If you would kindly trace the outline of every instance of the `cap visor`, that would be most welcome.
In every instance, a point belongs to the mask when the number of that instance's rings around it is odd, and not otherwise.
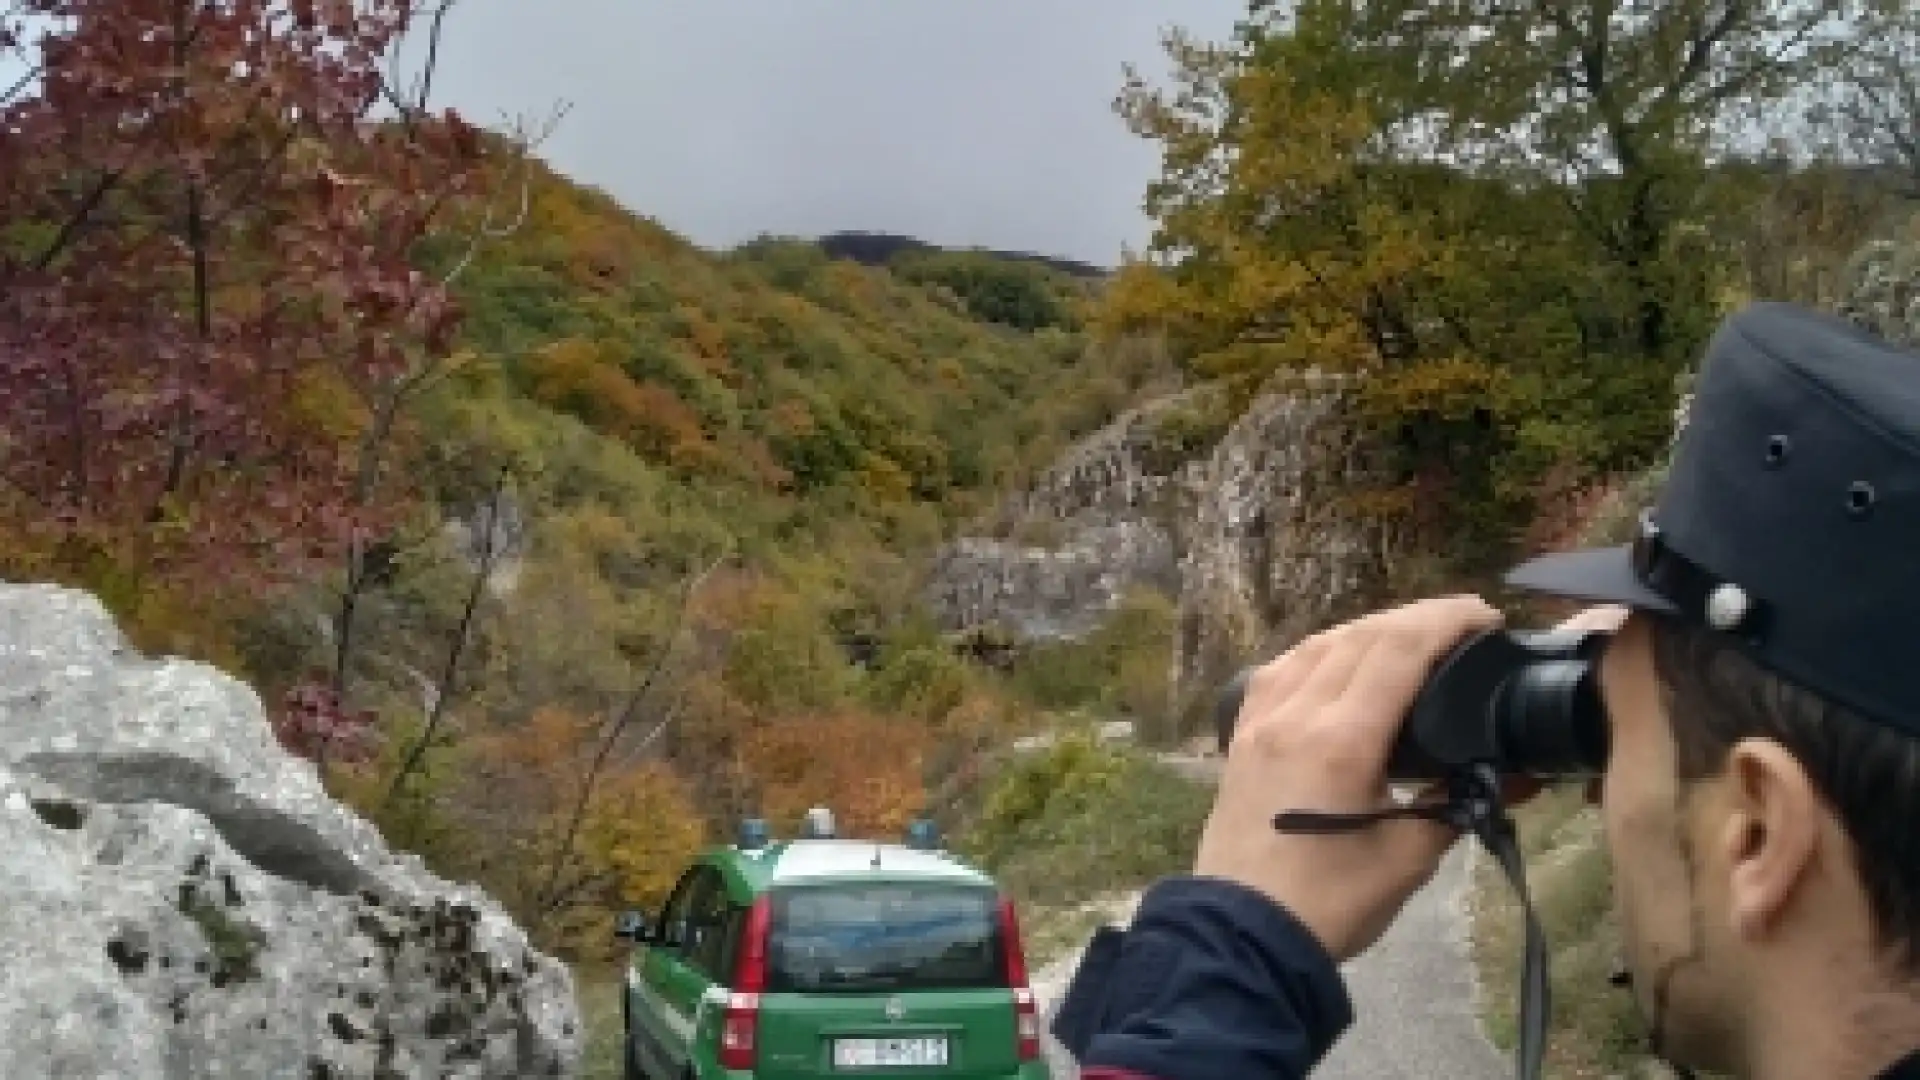
[[[1522,564],[1505,575],[1504,582],[1511,587],[1577,600],[1620,605],[1635,609],[1671,614],[1678,610],[1670,601],[1644,586],[1632,571],[1628,545],[1539,556]]]

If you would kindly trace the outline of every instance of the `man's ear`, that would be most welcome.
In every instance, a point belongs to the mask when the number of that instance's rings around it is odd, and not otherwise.
[[[1724,818],[1720,825],[1719,854],[1727,867],[1729,915],[1734,931],[1751,940],[1771,933],[1815,861],[1823,806],[1805,769],[1780,743],[1767,739],[1742,739],[1729,750],[1721,778]]]

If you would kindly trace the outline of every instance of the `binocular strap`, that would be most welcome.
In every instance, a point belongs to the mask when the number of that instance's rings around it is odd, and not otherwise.
[[[1515,826],[1502,801],[1498,775],[1489,766],[1478,765],[1449,774],[1446,801],[1410,804],[1366,812],[1348,813],[1296,810],[1277,813],[1272,824],[1277,831],[1308,834],[1353,831],[1386,819],[1414,817],[1436,821],[1475,835],[1499,865],[1518,896],[1525,922],[1517,1069],[1520,1080],[1539,1080],[1543,1063],[1546,1023],[1551,1009],[1544,934],[1530,896]]]

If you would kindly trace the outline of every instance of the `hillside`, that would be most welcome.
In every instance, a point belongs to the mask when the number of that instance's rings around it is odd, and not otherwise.
[[[1110,673],[1157,663],[1170,628],[1152,618],[999,672],[958,655],[927,617],[919,593],[931,550],[1130,401],[1157,372],[1152,351],[1095,347],[1066,326],[1022,329],[982,318],[951,285],[839,258],[806,241],[765,242],[716,257],[566,178],[540,171],[522,228],[484,251],[459,280],[467,364],[420,408],[421,480],[441,516],[475,523],[493,469],[511,469],[516,519],[527,522],[510,588],[489,601],[465,668],[475,673],[452,736],[408,801],[383,798],[406,734],[338,785],[394,838],[453,875],[476,878],[582,970],[589,1008],[604,1002],[596,970],[612,911],[660,902],[684,853],[745,813],[764,813],[784,828],[807,806],[830,800],[848,829],[892,833],[922,809],[986,846],[1063,828],[1116,840],[1095,823],[1113,777],[1100,774],[1075,804],[1011,805],[978,785],[1012,735],[1040,725],[1040,710],[1103,700]],[[441,552],[381,597],[366,651],[399,653],[415,671],[433,671],[457,623],[469,567]],[[1151,788],[1182,804],[1167,845],[1119,861],[1080,858],[1076,880],[1092,886],[1182,859],[1201,805],[1164,777]],[[366,663],[362,686],[389,723],[421,715],[413,686]],[[1065,309],[1078,287],[1053,272],[970,254],[968,265],[1043,286]],[[734,557],[702,580],[681,638],[672,638],[683,590],[723,550]],[[590,800],[575,807],[570,795],[603,747],[610,755]],[[1062,885],[1012,867],[1024,895],[1054,897]],[[640,684],[674,639],[681,643],[653,685]]]
[[[333,678],[374,718],[364,761],[343,753],[328,764],[331,787],[442,872],[482,882],[543,940],[572,958],[598,956],[612,911],[659,901],[683,852],[748,811],[784,822],[829,795],[850,829],[891,832],[925,808],[951,822],[970,805],[979,761],[1053,701],[1025,670],[1008,675],[960,657],[923,612],[918,593],[929,553],[1074,439],[1108,421],[1156,372],[1151,351],[1095,347],[1059,325],[1026,330],[978,319],[953,293],[792,240],[712,255],[594,190],[536,166],[524,223],[484,247],[454,281],[464,319],[448,374],[410,401],[393,473],[418,506],[351,589],[351,631],[341,632],[343,577],[331,573],[216,624],[150,626],[150,638],[203,654],[228,655],[271,699]],[[1158,650],[1153,636],[1091,645],[1080,679],[1121,661],[1113,649]],[[445,269],[431,244],[422,265]]]
[[[846,231],[826,234],[814,242],[832,257],[843,258],[869,265],[885,265],[904,255],[957,253],[912,237],[885,233]],[[976,247],[962,250],[1003,262],[1036,264],[1055,272],[1079,279],[1098,280],[1109,276],[1112,270],[1081,261],[1031,252]]]
[[[75,585],[100,597],[140,649],[211,661],[259,689],[284,748],[314,761],[327,788],[440,873],[492,892],[542,947],[575,961],[605,957],[613,912],[658,903],[692,849],[750,812],[783,827],[828,800],[849,830],[890,834],[922,812],[956,826],[978,811],[995,752],[1065,701],[1032,671],[973,663],[923,610],[922,581],[933,550],[1167,374],[1158,349],[1091,343],[1081,329],[1096,288],[1072,267],[913,244],[872,265],[804,240],[769,240],[714,254],[541,164],[519,132],[488,132],[416,102],[379,124],[305,83],[214,77],[259,63],[235,52],[258,35],[286,68],[375,82],[382,39],[336,63],[328,35],[271,34],[251,9],[207,11],[227,33],[196,40],[195,94],[167,101],[193,115],[180,129],[153,125],[139,98],[23,97],[0,141],[28,169],[0,175],[0,294],[16,302],[0,331],[0,577]],[[151,88],[172,76],[122,45],[158,34],[146,12],[118,11],[48,35],[67,77]],[[1071,700],[1157,647],[1163,620],[1149,610],[1147,626],[1082,648]]]
[[[865,510],[882,513],[910,504],[964,511],[976,497],[1046,450],[1049,430],[1075,426],[1072,415],[1051,415],[1025,405],[1087,377],[1079,340],[1060,334],[1016,336],[982,324],[927,290],[801,242],[767,242],[715,259],[649,221],[631,216],[602,195],[545,174],[537,177],[529,217],[512,239],[487,249],[461,282],[460,297],[470,314],[465,334],[469,346],[500,365],[514,390],[626,441],[645,460],[686,477],[737,485],[762,494],[817,500],[824,492],[864,490]]]

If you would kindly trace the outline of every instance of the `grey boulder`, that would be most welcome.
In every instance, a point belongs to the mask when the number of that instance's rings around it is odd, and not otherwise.
[[[255,693],[209,666],[175,659],[149,659],[132,650],[97,599],[60,587],[0,583],[0,1074],[20,1080],[354,1078],[525,1078],[574,1075],[581,1031],[570,971],[535,949],[501,906],[479,889],[436,878],[416,857],[390,852],[373,826],[327,797],[313,766],[278,746]]]

